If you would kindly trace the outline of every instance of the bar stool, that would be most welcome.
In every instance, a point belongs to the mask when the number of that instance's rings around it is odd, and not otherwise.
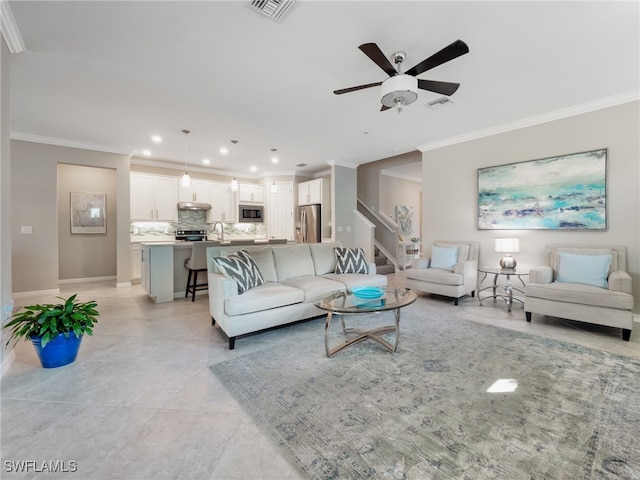
[[[191,257],[185,260],[185,266],[188,270],[188,276],[185,294],[185,299],[191,292],[192,296],[192,303],[195,299],[196,291],[204,290],[208,290],[208,282],[198,284],[198,273],[207,271],[207,265],[206,248],[208,247],[221,245],[219,241],[200,241],[193,243]]]

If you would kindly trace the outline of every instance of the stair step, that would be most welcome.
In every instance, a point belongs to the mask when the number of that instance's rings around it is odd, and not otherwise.
[[[383,264],[381,265],[377,265],[376,268],[376,273],[379,274],[384,274],[395,273],[394,265],[390,264]]]
[[[374,259],[374,263],[377,265],[383,265],[387,263],[387,258],[384,256],[375,256]]]

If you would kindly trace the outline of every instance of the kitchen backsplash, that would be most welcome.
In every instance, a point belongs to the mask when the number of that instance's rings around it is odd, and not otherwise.
[[[202,211],[182,210],[178,210],[178,222],[130,222],[130,234],[132,237],[139,236],[147,237],[152,236],[164,237],[168,235],[174,237],[176,229],[193,230],[207,229],[208,233],[208,238],[214,240],[218,238],[217,233],[213,233],[213,224],[206,223],[206,212]],[[224,232],[225,238],[261,238],[266,236],[266,227],[264,223],[224,223]]]

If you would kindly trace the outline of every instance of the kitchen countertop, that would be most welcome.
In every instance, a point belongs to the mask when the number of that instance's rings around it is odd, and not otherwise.
[[[145,240],[133,241],[132,239],[132,243],[137,243],[148,246],[159,246],[190,247],[197,242],[168,240]],[[232,245],[231,241],[225,241],[218,244],[221,246],[239,246],[262,245],[266,245],[270,243],[267,239],[253,240],[248,239],[246,240],[234,239]]]

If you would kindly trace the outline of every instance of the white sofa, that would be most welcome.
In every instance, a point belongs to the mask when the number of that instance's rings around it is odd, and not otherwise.
[[[626,247],[617,245],[566,245],[552,244],[546,246],[545,251],[549,262],[546,266],[530,269],[529,282],[525,288],[525,297],[524,306],[526,319],[529,323],[534,313],[613,327],[621,328],[623,340],[629,341],[633,323],[632,309],[635,302],[632,293],[632,280],[626,269]],[[594,256],[611,255],[611,260],[608,270],[605,274],[606,282],[605,286],[597,286],[579,281],[559,281],[560,255],[564,252],[575,255],[590,255]]]
[[[335,274],[336,261],[334,249],[342,246],[338,241],[325,243],[242,247],[211,247],[207,249],[207,256],[210,312],[213,325],[217,324],[229,339],[229,348],[234,350],[236,337],[242,335],[322,315],[327,313],[314,306],[314,302],[342,290],[350,290],[356,286],[387,286],[387,276],[376,274],[375,263],[367,263],[367,274],[345,273]],[[265,282],[239,295],[237,282],[222,274],[213,259],[236,252],[241,249],[247,251],[256,264]]]

